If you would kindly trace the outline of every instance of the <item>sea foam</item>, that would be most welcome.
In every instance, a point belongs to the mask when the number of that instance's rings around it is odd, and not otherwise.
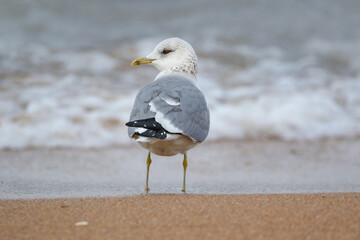
[[[325,53],[322,48],[319,54],[313,49],[313,55],[294,60],[283,59],[281,49],[255,49],[240,46],[241,51],[232,59],[235,63],[227,64],[216,58],[200,58],[200,71],[198,75],[199,84],[207,99],[211,115],[211,127],[209,139],[214,140],[224,138],[236,139],[277,137],[286,140],[314,139],[330,137],[354,137],[360,135],[360,79],[358,73],[345,75],[336,74],[322,66],[321,59]],[[50,53],[46,55],[47,50],[34,47],[27,51],[34,54],[34,59],[29,58],[27,65],[37,64],[37,69],[24,76],[11,73],[0,83],[1,93],[1,101],[0,148],[21,148],[33,146],[60,147],[100,147],[116,145],[129,144],[125,123],[128,119],[136,93],[140,87],[153,79],[157,72],[145,67],[133,68],[123,67],[131,62],[116,58],[105,51],[101,52],[92,50],[84,53],[83,51]],[[253,63],[244,68],[236,66],[236,61],[248,61]],[[138,43],[139,52],[143,52],[141,47],[143,41]],[[43,72],[41,65],[48,68],[49,72]],[[348,67],[353,69],[359,64],[355,61],[353,66]],[[341,53],[347,54],[340,45]],[[8,64],[3,61],[3,70]],[[309,48],[314,48],[317,44],[312,44]]]
[[[148,66],[129,67],[132,60],[149,54],[157,43],[165,38],[178,36],[191,43],[199,57],[198,82],[207,99],[211,117],[211,124],[208,140],[229,139],[277,138],[285,140],[313,140],[336,137],[351,138],[360,137],[360,32],[358,26],[360,19],[357,8],[358,0],[350,0],[345,3],[334,0],[322,0],[317,4],[310,4],[297,1],[276,0],[270,5],[265,1],[254,3],[224,0],[220,5],[217,1],[195,4],[190,0],[174,3],[138,1],[125,4],[111,0],[105,4],[99,0],[91,1],[79,0],[70,5],[55,1],[42,5],[34,0],[25,1],[5,1],[0,8],[0,50],[0,148],[53,147],[101,147],[130,144],[124,123],[128,120],[137,91],[157,76],[157,70]],[[171,14],[171,22],[168,14],[153,15],[160,9]]]

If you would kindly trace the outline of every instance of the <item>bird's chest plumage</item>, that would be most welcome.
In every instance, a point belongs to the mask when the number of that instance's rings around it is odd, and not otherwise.
[[[181,153],[179,154],[184,154],[189,150],[194,147],[199,143],[181,134],[169,134],[169,137],[165,139],[151,138],[146,138],[139,136],[134,135],[134,139],[143,147],[147,149],[151,152],[157,155],[164,156],[171,156]]]

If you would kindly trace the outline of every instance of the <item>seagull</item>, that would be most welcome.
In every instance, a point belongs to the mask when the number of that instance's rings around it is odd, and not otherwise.
[[[149,151],[147,157],[147,170],[145,192],[149,193],[149,169],[152,162],[151,157],[151,153],[162,156],[172,156],[178,154],[183,154],[183,168],[184,172],[182,193],[185,189],[186,170],[188,165],[187,158],[187,151],[194,147],[205,140],[209,132],[210,120],[209,112],[205,98],[198,86],[196,77],[197,71],[197,57],[191,45],[187,42],[179,38],[170,38],[161,41],[147,57],[137,58],[132,62],[132,66],[147,64],[154,65],[160,72],[154,81],[146,85],[140,89],[135,99],[134,105],[129,120],[126,124],[129,137],[133,139]]]

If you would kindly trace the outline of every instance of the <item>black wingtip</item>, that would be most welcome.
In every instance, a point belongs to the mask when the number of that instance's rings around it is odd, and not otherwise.
[[[129,127],[141,128],[146,129],[146,131],[139,133],[140,132],[136,132],[134,133],[140,136],[157,138],[161,139],[165,139],[167,136],[166,130],[164,129],[160,123],[156,122],[155,118],[150,118],[148,119],[136,120],[127,122],[125,125]]]
[[[125,125],[129,127],[140,127],[153,130],[160,130],[164,129],[160,123],[156,122],[155,118],[151,118],[147,119],[137,120],[127,122]]]
[[[144,132],[141,133],[137,132],[134,133],[140,136],[148,137],[152,138],[165,139],[167,136],[166,132],[162,130],[160,130],[158,131],[149,129]]]

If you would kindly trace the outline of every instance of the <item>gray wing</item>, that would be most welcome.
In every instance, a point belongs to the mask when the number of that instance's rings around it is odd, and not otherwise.
[[[209,113],[204,95],[202,93],[195,84],[185,77],[177,74],[171,74],[160,78],[155,81],[150,83],[141,89],[136,97],[133,109],[130,117],[130,121],[140,120],[144,119],[153,118],[162,125],[165,130],[171,133],[179,133],[189,137],[196,141],[201,142],[205,140],[209,131],[210,120]],[[128,127],[128,133],[130,137],[134,134],[134,127]]]

